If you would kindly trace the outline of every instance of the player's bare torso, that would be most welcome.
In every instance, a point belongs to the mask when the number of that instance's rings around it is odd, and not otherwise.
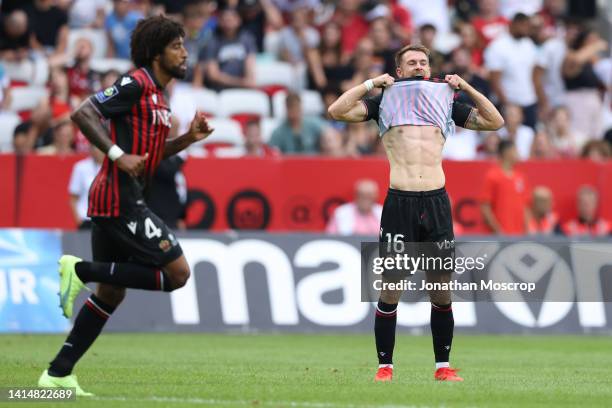
[[[440,129],[435,126],[402,125],[393,127],[382,136],[382,140],[390,165],[390,187],[398,190],[415,191],[427,191],[442,188],[445,184],[445,177],[442,166],[442,151],[444,144],[444,138]]]

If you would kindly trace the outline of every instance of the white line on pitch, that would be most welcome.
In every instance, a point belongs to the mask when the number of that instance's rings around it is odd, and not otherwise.
[[[95,396],[97,397],[85,398],[81,400],[119,401],[126,402],[146,402],[175,403],[201,405],[253,405],[255,400],[232,400],[214,399],[192,398],[162,397],[119,397],[115,397]],[[346,404],[326,402],[272,401],[258,400],[256,405],[267,406],[300,407],[309,408],[417,408],[417,406],[411,405],[390,405]],[[426,408],[424,405],[419,408]]]

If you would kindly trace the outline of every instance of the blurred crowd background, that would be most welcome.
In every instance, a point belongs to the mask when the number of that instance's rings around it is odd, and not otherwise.
[[[187,156],[218,157],[313,155],[332,157],[385,156],[375,122],[350,124],[336,122],[327,116],[327,107],[344,91],[384,72],[395,75],[394,53],[404,45],[419,42],[431,50],[432,76],[457,73],[498,105],[506,124],[498,132],[477,132],[458,128],[454,136],[445,141],[444,157],[453,160],[500,160],[502,169],[525,160],[578,159],[606,162],[612,156],[612,65],[609,46],[612,2],[591,0],[337,0],[1,0],[0,11],[0,152],[53,155],[89,154],[91,146],[70,120],[70,114],[89,94],[110,86],[130,68],[130,34],[141,17],[163,13],[185,24],[185,45],[189,53],[187,78],[174,82],[167,90],[173,114],[173,136],[184,132],[196,110],[206,112],[216,130],[205,142],[192,146],[181,158],[165,163],[171,190],[181,191],[180,167]],[[88,186],[102,156],[94,152],[70,183],[77,222],[85,219],[76,210],[76,201],[85,199]],[[597,218],[597,192],[590,187],[577,193],[579,202]],[[533,187],[533,199],[523,201],[520,208],[553,201],[549,191]],[[505,232],[494,215],[483,207],[483,218],[493,232]],[[488,177],[483,202],[493,204],[496,193]],[[327,230],[338,233],[345,224],[334,218]],[[362,183],[356,192],[373,187]],[[464,94],[456,95],[465,102],[472,103]],[[493,213],[508,213],[493,205]],[[555,221],[551,230],[563,230]],[[521,214],[522,232],[527,229]],[[379,199],[377,192],[369,208]],[[604,235],[611,230],[606,222]]]
[[[1,122],[0,150],[19,153],[66,154],[88,151],[87,142],[69,122],[69,112],[91,93],[111,85],[121,73],[130,69],[130,32],[143,16],[164,13],[184,23],[186,31],[185,43],[189,53],[187,78],[169,89],[178,132],[184,129],[196,108],[209,113],[218,132],[208,145],[193,147],[189,154],[228,157],[247,155],[314,154],[337,157],[383,154],[375,123],[343,124],[326,118],[326,107],[345,90],[384,72],[395,74],[394,53],[406,43],[421,43],[432,49],[432,74],[457,73],[497,103],[507,123],[501,131],[482,133],[460,129],[445,145],[445,157],[455,161],[494,158],[500,140],[514,140],[522,160],[583,157],[599,161],[609,159],[612,123],[610,89],[612,70],[609,56],[607,3],[594,1],[536,0],[389,0],[385,1],[353,0],[326,1],[320,0],[156,0],[5,0],[1,2],[0,48]]]

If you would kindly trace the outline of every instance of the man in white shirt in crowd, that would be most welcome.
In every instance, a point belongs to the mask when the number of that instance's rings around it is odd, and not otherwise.
[[[326,228],[327,233],[343,235],[377,235],[379,231],[380,222],[382,211],[382,206],[378,203],[379,193],[378,185],[375,181],[368,179],[358,180],[355,186],[355,198],[353,202],[344,204],[336,208]]]
[[[487,47],[484,54],[485,66],[490,72],[490,79],[493,90],[497,97],[498,104],[504,106],[509,103],[516,104],[522,108],[524,117],[524,123],[534,129],[537,121],[537,101],[535,89],[533,82],[533,71],[537,58],[537,49],[532,40],[528,37],[530,30],[530,21],[527,15],[518,12],[513,18],[509,28],[509,32],[498,37]]]
[[[90,228],[91,222],[87,216],[88,202],[88,195],[90,186],[99,170],[105,156],[101,151],[92,145],[90,148],[90,156],[77,162],[73,167],[68,187],[70,198],[70,205],[76,224],[79,229],[86,229]]]
[[[508,104],[504,106],[503,113],[503,117],[506,125],[497,132],[502,139],[507,139],[512,140],[515,144],[521,160],[525,160],[529,159],[532,145],[535,135],[535,133],[533,129],[523,124],[523,112],[519,106],[512,104]]]

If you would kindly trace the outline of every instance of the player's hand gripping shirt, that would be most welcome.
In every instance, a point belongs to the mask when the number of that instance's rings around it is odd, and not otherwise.
[[[454,101],[455,92],[445,81],[436,79],[431,80],[420,78],[397,79],[392,86],[385,89],[382,94],[372,98],[367,98],[363,100],[368,112],[367,119],[373,119],[378,122],[380,136],[383,136],[391,127],[406,125],[429,126],[435,126],[439,128],[445,138],[453,135],[455,124],[463,127],[472,108],[468,105]]]

